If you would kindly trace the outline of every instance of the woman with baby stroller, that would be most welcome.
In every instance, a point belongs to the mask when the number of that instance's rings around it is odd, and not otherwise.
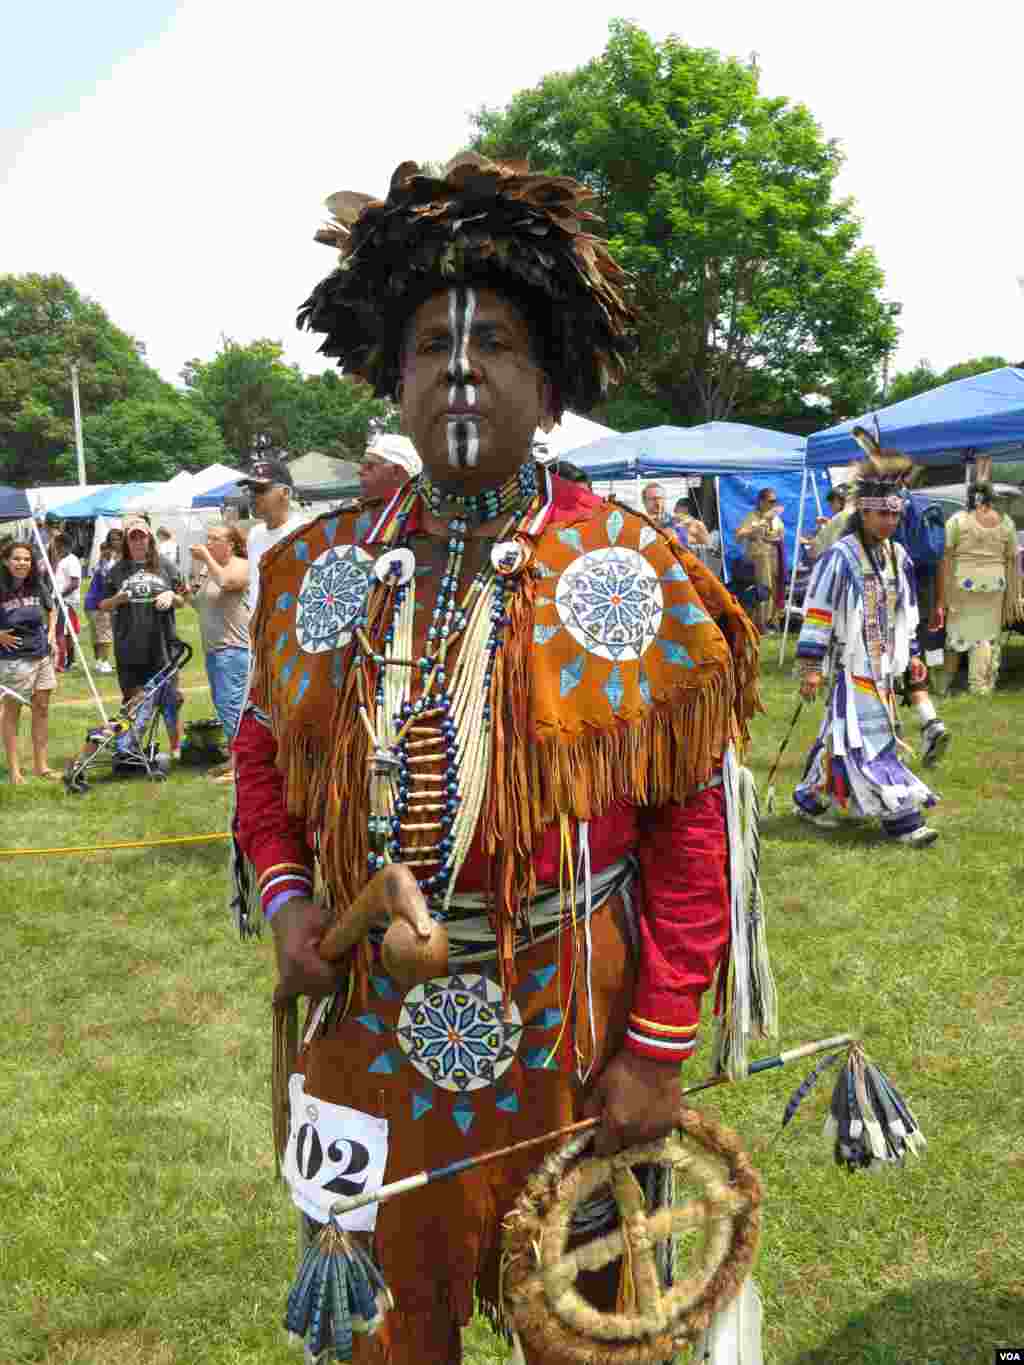
[[[122,557],[106,574],[106,595],[98,604],[100,610],[112,612],[115,662],[124,702],[128,703],[172,659],[176,640],[174,610],[185,604],[185,584],[177,568],[158,554],[156,541],[146,520],[138,515],[125,518]],[[180,758],[180,707],[182,699],[175,680],[163,690],[161,705],[172,757]]]

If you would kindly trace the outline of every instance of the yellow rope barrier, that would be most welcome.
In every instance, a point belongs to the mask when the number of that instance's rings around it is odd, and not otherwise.
[[[138,848],[206,842],[226,839],[231,836],[227,831],[216,833],[175,837],[153,840],[122,841],[89,846],[16,849],[0,849],[0,857],[31,856],[41,856],[51,854],[72,854],[130,848]]]

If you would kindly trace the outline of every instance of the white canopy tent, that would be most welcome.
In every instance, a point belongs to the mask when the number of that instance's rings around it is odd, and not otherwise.
[[[534,438],[535,444],[544,447],[551,458],[570,458],[572,451],[608,436],[614,435],[612,429],[568,411],[563,414],[561,422],[557,424],[547,434],[538,427]]]

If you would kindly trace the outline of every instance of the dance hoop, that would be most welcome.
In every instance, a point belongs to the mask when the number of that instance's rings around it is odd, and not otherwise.
[[[659,1142],[628,1149],[608,1158],[582,1155],[591,1134],[576,1136],[538,1167],[504,1225],[503,1303],[511,1323],[527,1345],[559,1365],[659,1365],[706,1330],[713,1313],[725,1306],[738,1292],[752,1265],[759,1238],[761,1183],[737,1136],[701,1113],[683,1109],[678,1130]],[[621,1302],[619,1312],[601,1312],[575,1287],[579,1272],[599,1270],[621,1257],[630,1301]],[[618,1227],[581,1245],[572,1230],[573,1213],[603,1191],[610,1191],[618,1210]],[[677,1195],[664,1207],[651,1211],[632,1167],[640,1165],[667,1167]],[[657,1266],[656,1247],[668,1239],[673,1242],[674,1283],[664,1288]]]

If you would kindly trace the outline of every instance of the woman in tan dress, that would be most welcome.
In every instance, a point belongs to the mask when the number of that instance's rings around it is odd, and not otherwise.
[[[759,491],[756,508],[742,521],[736,535],[753,567],[756,584],[767,591],[766,599],[758,602],[755,615],[757,623],[762,632],[774,627],[779,615],[782,572],[782,548],[784,531],[777,498],[774,489],[764,488]]]
[[[999,671],[1001,651],[1000,632],[1021,615],[1021,592],[1016,531],[1013,521],[992,506],[992,486],[980,481],[970,490],[968,510],[954,514],[946,524],[946,547],[936,584],[936,606],[932,618],[933,629],[946,628],[946,676],[954,675],[958,662],[954,655],[968,653],[969,692],[985,696],[993,691]]]

